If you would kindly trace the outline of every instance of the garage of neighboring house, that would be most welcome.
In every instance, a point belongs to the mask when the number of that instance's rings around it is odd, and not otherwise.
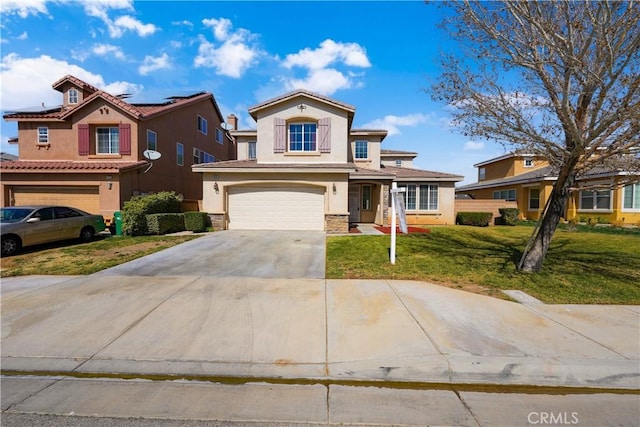
[[[228,187],[228,229],[258,230],[324,230],[325,226],[324,208],[325,200],[325,187],[300,185],[246,186],[242,185]]]
[[[61,205],[74,207],[91,213],[100,212],[100,198],[98,186],[77,186],[73,187],[45,186],[15,186],[11,188],[13,204],[17,206],[30,205]]]

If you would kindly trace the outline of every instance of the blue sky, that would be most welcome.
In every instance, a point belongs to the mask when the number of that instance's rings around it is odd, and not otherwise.
[[[425,90],[439,74],[439,54],[455,48],[437,26],[444,12],[434,4],[428,5],[421,1],[256,1],[219,2],[215,1],[45,0],[4,0],[0,3],[1,23],[1,108],[3,112],[39,105],[53,106],[61,103],[61,95],[51,88],[51,84],[66,74],[72,74],[113,94],[133,93],[133,101],[159,101],[168,95],[207,90],[213,93],[225,117],[232,112],[240,118],[240,128],[255,128],[255,122],[246,114],[249,106],[301,87],[356,106],[354,127],[387,129],[389,133],[382,148],[419,152],[415,164],[418,168],[465,175],[465,183],[476,182],[475,163],[503,154],[503,147],[490,142],[471,141],[450,128],[447,106],[433,102]],[[17,125],[3,121],[1,131],[1,151],[16,154],[18,146],[6,144],[9,137],[17,136]]]

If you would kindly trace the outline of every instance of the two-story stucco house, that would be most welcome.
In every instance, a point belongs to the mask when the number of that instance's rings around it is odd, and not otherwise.
[[[302,90],[297,90],[253,106],[247,111],[257,123],[257,130],[238,130],[235,115],[226,121],[235,127],[230,133],[235,140],[237,148],[237,161],[194,165],[192,169],[203,175],[203,210],[209,213],[215,228],[231,229],[324,230],[329,233],[343,233],[348,231],[350,223],[389,224],[389,191],[394,180],[407,189],[406,202],[409,223],[415,224],[454,224],[454,187],[463,177],[451,174],[409,168],[416,153],[382,151],[381,144],[388,133],[384,130],[352,128],[355,107],[325,96]],[[391,164],[381,161],[387,155]]]
[[[235,150],[231,139],[221,127],[223,118],[212,94],[207,92],[171,97],[160,103],[135,104],[127,102],[127,96],[115,96],[97,88],[69,74],[53,84],[53,88],[61,93],[62,105],[49,108],[27,109],[6,114],[3,119],[18,123],[19,160],[1,162],[2,181],[1,206],[36,204],[62,204],[101,214],[108,218],[134,195],[162,191],[174,191],[183,196],[185,200],[197,202],[202,198],[202,178],[190,170],[193,163],[207,163],[234,158]],[[143,155],[146,149],[160,152],[162,156],[151,164]]]
[[[526,153],[514,152],[475,164],[478,169],[478,182],[456,188],[456,193],[468,195],[475,199],[496,199],[516,202],[522,219],[538,220],[549,198],[556,179],[556,173],[547,160],[541,157]],[[640,224],[640,183],[621,185],[628,173],[623,170],[607,169],[600,167],[588,171],[579,177],[577,187],[571,194],[564,215],[567,220],[583,220],[590,218],[629,224]]]

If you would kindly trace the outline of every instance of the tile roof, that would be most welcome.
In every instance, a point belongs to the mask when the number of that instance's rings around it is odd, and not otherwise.
[[[269,99],[261,103],[255,105],[248,108],[249,113],[253,116],[254,111],[279,103],[287,99],[301,95],[316,99],[333,104],[349,111],[355,112],[355,107],[349,104],[344,103],[323,95],[303,89],[299,89],[284,94],[274,98]]]
[[[92,92],[100,90],[96,87],[87,83],[84,81],[74,76],[70,75],[66,75],[57,81],[52,84],[52,86],[55,90],[59,90],[59,88],[62,84],[66,82],[70,82],[79,87]]]
[[[534,182],[551,179],[555,179],[553,167],[551,166],[547,166],[532,171],[513,176],[502,178],[482,181],[462,186],[456,188],[456,191],[464,191],[488,188],[505,185],[521,184],[523,183]]]
[[[399,150],[381,149],[380,152],[382,156],[396,156],[394,155],[411,156],[415,157],[419,154],[417,152],[403,151]]]
[[[386,171],[395,175],[397,180],[403,181],[414,180],[423,180],[446,181],[451,181],[456,182],[461,181],[465,178],[462,176],[448,173],[403,167],[397,167],[382,165],[381,168]]]
[[[358,166],[355,171],[350,173],[350,178],[359,179],[384,179],[391,180],[395,178],[395,174],[387,172],[381,170],[364,168]]]
[[[3,173],[16,172],[93,172],[116,171],[124,171],[141,167],[149,163],[145,161],[40,161],[18,160],[16,161],[6,161],[0,163],[0,169]]]
[[[268,170],[271,169],[309,169],[310,171],[314,170],[331,169],[342,169],[346,172],[355,169],[355,165],[351,163],[259,163],[255,160],[232,160],[230,161],[226,161],[211,163],[193,165],[192,169],[209,169],[213,170],[226,169]]]

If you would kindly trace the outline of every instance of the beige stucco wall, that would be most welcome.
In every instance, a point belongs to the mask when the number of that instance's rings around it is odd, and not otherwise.
[[[370,135],[368,136],[349,136],[349,161],[353,161],[358,166],[364,168],[378,170],[381,164],[380,158],[381,146],[381,141],[379,136]],[[355,141],[368,141],[368,159],[355,159]]]
[[[420,184],[438,184],[438,211],[406,211],[407,224],[416,225],[448,225],[455,224],[455,183],[439,182],[435,183],[420,182]],[[402,187],[404,183],[398,183],[398,187]],[[389,206],[389,218],[391,215],[391,209]]]
[[[259,163],[347,163],[347,150],[348,120],[347,111],[307,98],[297,97],[258,112],[257,129],[257,158]],[[331,153],[288,153],[273,153],[274,129],[274,121],[276,117],[284,119],[288,122],[309,120],[314,121],[327,117],[331,117]],[[302,102],[306,108],[301,111],[298,107]]]
[[[222,173],[203,173],[203,211],[212,214],[225,214],[228,206],[228,193],[229,187],[251,185],[257,186],[270,185],[301,185],[320,186],[325,188],[325,214],[336,214],[343,215],[348,213],[347,199],[348,193],[348,174],[344,173],[313,174],[307,173],[248,173],[226,172]],[[333,186],[334,182],[336,186],[336,194],[333,193]],[[215,182],[218,186],[218,192],[215,191]]]

